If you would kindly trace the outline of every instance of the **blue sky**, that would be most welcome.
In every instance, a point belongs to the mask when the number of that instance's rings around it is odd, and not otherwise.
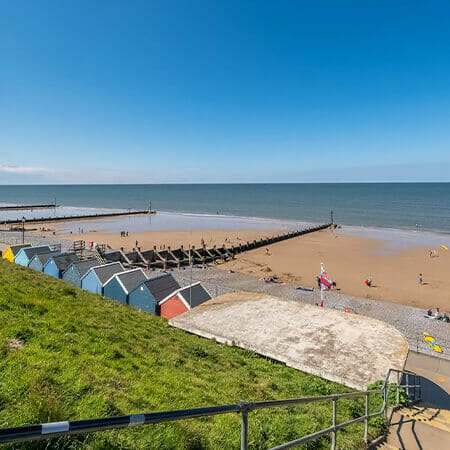
[[[0,183],[51,183],[254,182],[366,181],[450,181],[450,6],[448,2],[399,1],[335,2],[203,0],[169,1],[0,0]]]

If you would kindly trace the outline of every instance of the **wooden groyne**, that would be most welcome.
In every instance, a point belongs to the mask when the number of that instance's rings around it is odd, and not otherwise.
[[[202,265],[220,260],[225,261],[232,259],[238,254],[296,237],[328,228],[334,224],[326,224],[295,231],[291,231],[264,239],[256,240],[235,246],[226,247],[224,244],[222,247],[215,246],[208,248],[205,246],[197,248],[194,245],[187,249],[182,246],[174,250],[169,246],[162,250],[158,250],[155,245],[152,250],[141,250],[139,247],[128,253],[124,253],[123,249],[102,254],[102,257],[108,262],[113,262],[120,261],[124,266],[131,267],[144,267],[148,269],[159,267],[165,270],[170,267],[174,267],[179,268],[183,265]]]
[[[51,209],[59,207],[61,205],[51,204],[38,204],[34,205],[16,205],[4,206],[0,206],[0,211],[5,211],[24,210],[45,209]]]
[[[25,220],[26,223],[33,223],[54,222],[61,221],[78,220],[89,219],[102,218],[124,216],[136,215],[151,214],[156,214],[156,211],[142,210],[133,211],[110,213],[100,213],[84,215],[77,215],[49,217],[34,218],[30,218]],[[10,225],[14,225],[21,224],[23,220],[17,219],[10,219],[8,220],[4,220],[0,222],[1,224]]]

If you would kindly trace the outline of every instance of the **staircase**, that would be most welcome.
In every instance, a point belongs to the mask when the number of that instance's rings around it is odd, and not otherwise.
[[[420,375],[421,393],[421,401],[409,408],[403,408],[392,413],[390,423],[389,432],[385,442],[375,448],[390,450],[445,450],[450,449],[450,361],[410,351],[406,364],[406,368]]]
[[[393,413],[387,441],[377,448],[388,450],[447,450],[450,446],[450,411],[423,406],[419,404],[409,408],[404,408]]]
[[[95,259],[96,258],[100,265],[103,265],[107,263],[107,261],[106,261],[98,250],[97,248],[93,250],[94,254]]]

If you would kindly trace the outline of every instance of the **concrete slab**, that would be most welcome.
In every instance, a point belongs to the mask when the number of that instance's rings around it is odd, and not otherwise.
[[[377,380],[384,379],[389,368],[403,369],[408,351],[408,344],[400,332],[386,323],[367,317],[322,308],[294,301],[285,300],[264,294],[246,293],[238,293],[221,296],[170,320],[169,324],[189,332],[227,344],[249,349],[302,371],[361,390]]]

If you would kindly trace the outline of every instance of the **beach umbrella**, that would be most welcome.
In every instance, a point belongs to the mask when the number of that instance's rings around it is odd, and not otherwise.
[[[441,246],[444,250],[448,250],[448,247],[444,245],[441,245]]]

